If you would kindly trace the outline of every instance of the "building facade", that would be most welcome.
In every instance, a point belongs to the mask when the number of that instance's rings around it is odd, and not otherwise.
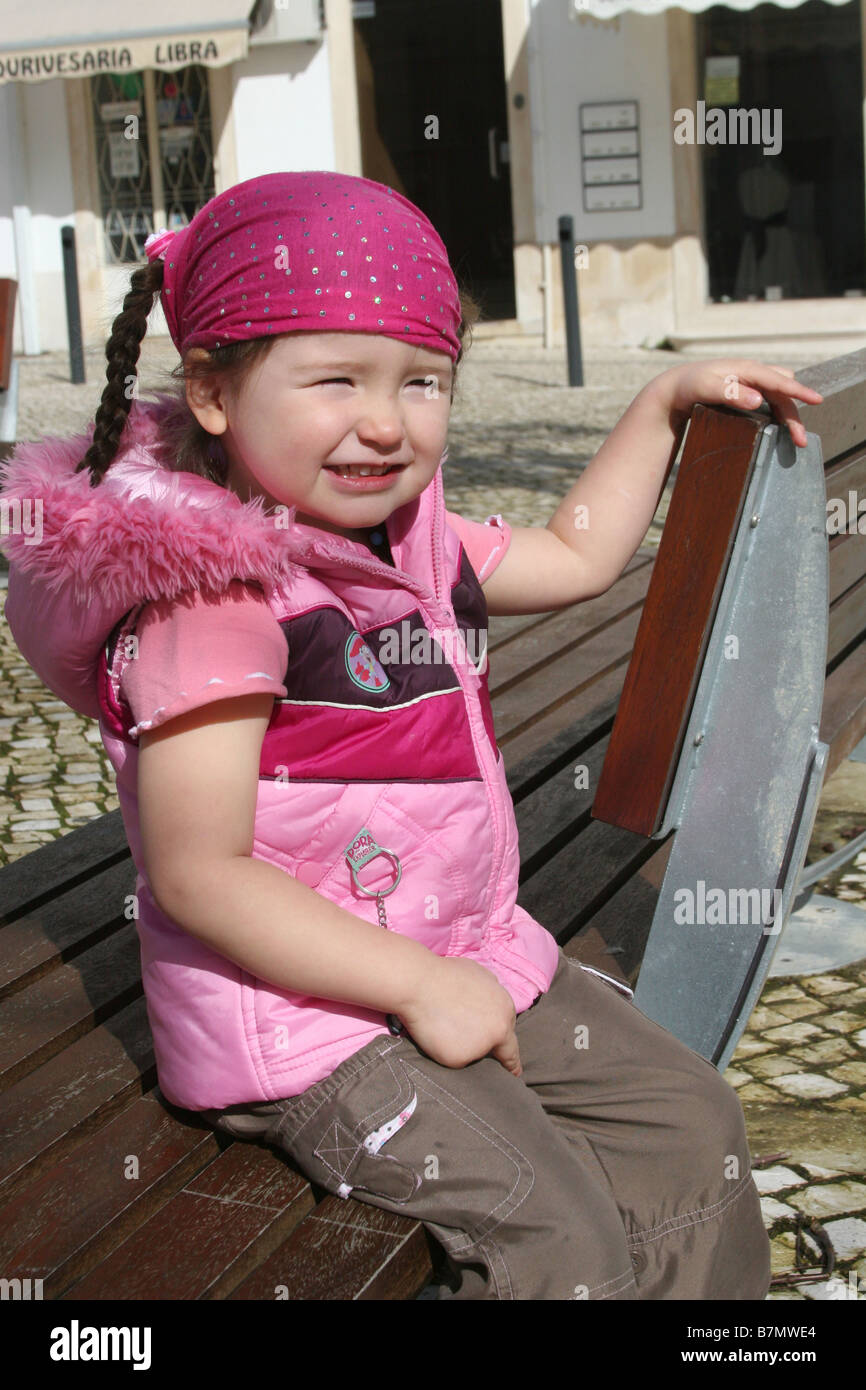
[[[489,331],[563,342],[562,277],[558,219],[573,218],[582,337],[591,344],[698,344],[720,351],[783,352],[786,341],[813,335],[820,356],[861,346],[866,338],[866,180],[864,176],[864,0],[801,0],[669,8],[665,0],[305,0],[151,0],[145,22],[98,0],[48,0],[30,11],[0,0],[0,276],[18,280],[15,352],[63,349],[67,340],[60,228],[74,225],[83,330],[87,344],[104,342],[150,230],[183,225],[215,193],[243,179],[278,169],[335,169],[387,182],[422,206],[442,234],[459,281],[479,299]],[[165,331],[157,309],[153,331]]]

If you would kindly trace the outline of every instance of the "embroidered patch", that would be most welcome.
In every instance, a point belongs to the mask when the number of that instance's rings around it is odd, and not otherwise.
[[[364,690],[385,691],[391,683],[384,669],[368,645],[357,630],[353,630],[346,643],[345,652],[345,661],[347,673],[355,684]]]

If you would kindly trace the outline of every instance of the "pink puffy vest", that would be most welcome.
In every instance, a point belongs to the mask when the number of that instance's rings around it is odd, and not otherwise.
[[[290,872],[344,909],[378,924],[377,902],[357,887],[386,891],[395,880],[394,859],[379,855],[353,873],[349,858],[374,842],[399,862],[398,886],[383,898],[389,929],[413,936],[436,954],[469,956],[493,972],[521,1012],[550,984],[559,956],[554,937],[516,903],[519,864],[517,830],[502,759],[495,743],[483,649],[488,613],[481,586],[445,513],[441,467],[425,491],[386,519],[393,568],[354,541],[295,524],[292,509],[281,531],[256,503],[247,503],[204,479],[159,468],[149,450],[159,409],[136,401],[120,455],[98,488],[90,489],[87,473],[73,474],[91,436],[21,445],[2,472],[4,498],[44,498],[43,537],[29,548],[23,535],[7,537],[10,577],[6,614],[19,649],[44,681],[74,708],[96,717],[115,772],[124,823],[136,868],[142,973],[162,1092],[175,1105],[198,1110],[296,1095],[387,1028],[383,1015],[350,1004],[307,997],[260,981],[183,930],[158,909],[143,874],[136,797],[138,748],[119,684],[137,614],[145,601],[200,586],[222,591],[234,577],[258,581],[286,638],[285,699],[276,699],[261,753],[253,854]]]

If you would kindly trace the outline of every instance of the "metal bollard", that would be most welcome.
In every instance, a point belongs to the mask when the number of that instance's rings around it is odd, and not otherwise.
[[[583,377],[580,337],[573,219],[569,214],[558,217],[559,236],[561,253],[569,385],[580,386],[584,384]]]
[[[75,248],[75,235],[74,228],[70,226],[62,226],[61,233],[70,362],[70,379],[73,384],[84,384],[85,375]]]

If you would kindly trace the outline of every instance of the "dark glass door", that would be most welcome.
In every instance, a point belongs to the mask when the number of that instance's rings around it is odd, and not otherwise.
[[[863,99],[860,0],[838,6],[811,0],[790,11],[768,3],[743,13],[717,5],[697,16],[699,95],[708,108],[781,111],[781,143],[778,154],[763,154],[761,143],[708,143],[701,147],[706,216],[705,233],[713,301],[853,296],[866,291],[866,217],[864,209]],[[727,92],[713,83],[711,58],[737,59],[739,70]]]
[[[363,0],[353,8],[364,176],[390,185],[417,204],[428,216],[443,239],[458,281],[480,302],[485,320],[515,318],[512,220],[502,26],[500,0]]]

